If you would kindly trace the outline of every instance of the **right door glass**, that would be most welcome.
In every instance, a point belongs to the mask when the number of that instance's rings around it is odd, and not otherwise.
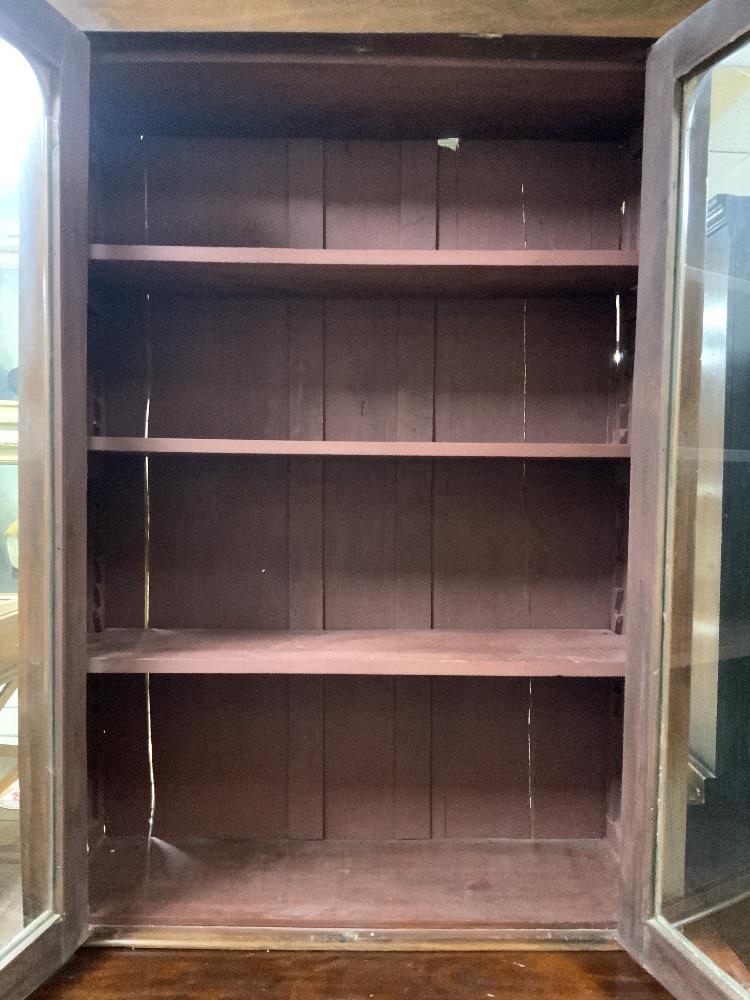
[[[680,187],[672,435],[669,490],[661,808],[659,824],[657,899],[660,915],[740,984],[750,988],[750,42],[685,83]]]

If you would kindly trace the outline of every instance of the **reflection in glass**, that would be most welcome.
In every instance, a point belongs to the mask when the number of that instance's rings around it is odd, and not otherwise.
[[[43,155],[44,104],[39,83],[31,66],[21,54],[0,38],[0,272],[0,954],[37,917],[49,907],[49,889],[27,893],[28,874],[34,863],[21,843],[24,790],[31,777],[19,763],[19,683],[22,670],[19,655],[19,471],[18,461],[19,395],[19,335],[24,268],[29,254],[34,252],[25,238],[29,212],[28,199],[35,195],[33,178],[46,176],[46,166],[34,161]],[[26,310],[42,310],[42,302],[26,302]],[[37,863],[46,864],[46,858],[39,858]]]
[[[657,889],[662,915],[734,979],[750,987],[750,45],[745,45],[685,85],[677,294],[667,588],[667,619],[665,637],[665,724],[662,743],[662,788]]]

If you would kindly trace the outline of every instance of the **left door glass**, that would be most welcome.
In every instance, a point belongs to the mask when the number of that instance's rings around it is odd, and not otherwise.
[[[47,127],[44,95],[40,78],[23,54],[0,38],[0,955],[9,949],[51,908],[51,835],[49,803],[51,792],[51,726],[48,598],[24,600],[25,582],[41,574],[43,581],[29,590],[44,595],[48,588],[48,567],[39,564],[39,548],[34,544],[36,565],[20,566],[19,542],[22,532],[31,532],[45,541],[50,537],[44,513],[48,499],[24,494],[22,469],[20,481],[23,510],[19,511],[19,408],[37,408],[41,411],[34,421],[24,420],[31,436],[29,483],[49,483],[46,443],[39,447],[39,431],[46,442],[48,417],[46,351],[33,347],[38,337],[45,344],[48,288]],[[40,631],[45,637],[39,644],[28,637]],[[27,328],[33,331],[30,345],[23,346]]]

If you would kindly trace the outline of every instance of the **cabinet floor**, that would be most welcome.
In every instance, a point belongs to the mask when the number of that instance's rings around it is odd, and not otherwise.
[[[93,853],[91,869],[91,922],[102,927],[155,926],[280,926],[330,928],[475,927],[534,927],[602,928],[614,925],[617,901],[617,871],[615,858],[605,840],[470,840],[360,841],[346,840],[288,841],[181,840],[169,843],[157,838],[107,837]]]
[[[327,1000],[335,997],[350,1000],[392,1000],[397,997],[407,1000],[522,1000],[526,998],[607,1000],[668,1000],[669,995],[622,951],[574,952],[529,952],[388,954],[207,952],[203,951],[140,951],[84,948],[52,979],[32,996],[35,1000],[132,1000],[136,983],[139,1000],[236,1000],[241,997],[269,1000]]]

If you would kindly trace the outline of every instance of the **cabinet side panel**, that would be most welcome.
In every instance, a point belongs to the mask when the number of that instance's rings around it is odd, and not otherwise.
[[[89,464],[89,483],[88,500],[91,582],[97,586],[96,601],[99,627],[142,628],[144,623],[144,607],[146,580],[146,534],[144,461],[141,457],[122,455],[91,456]]]
[[[130,675],[117,675],[110,677],[89,676],[87,706],[89,780],[91,787],[92,817],[100,831],[110,836],[133,835],[144,837],[149,833],[151,806],[150,772],[148,751],[149,739],[146,677]]]

